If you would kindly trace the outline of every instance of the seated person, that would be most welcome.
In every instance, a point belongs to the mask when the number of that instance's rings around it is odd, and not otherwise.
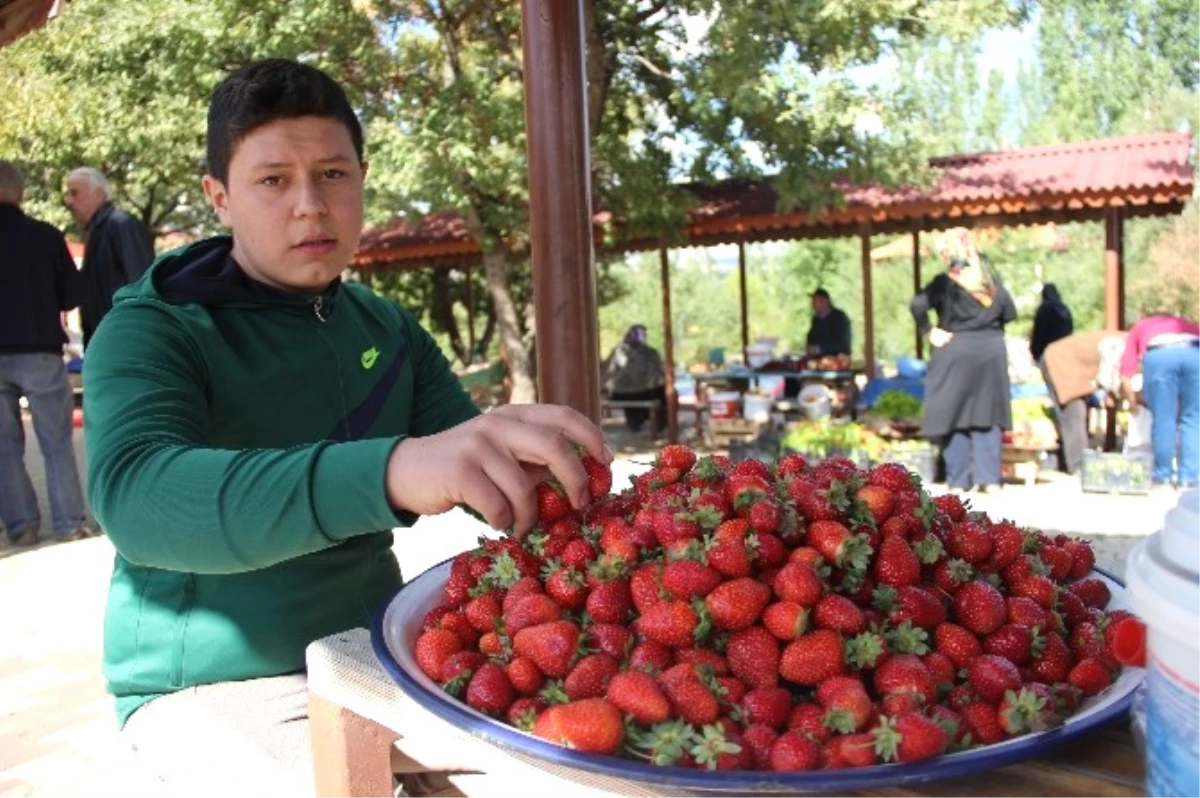
[[[812,320],[806,340],[806,354],[810,357],[851,354],[851,323],[846,313],[832,304],[828,290],[819,287],[813,292],[811,299],[813,314]],[[785,382],[784,397],[795,398],[798,394],[801,386],[799,380],[789,377]]]
[[[616,346],[602,365],[603,385],[605,393],[610,399],[631,401],[650,400],[658,403],[655,434],[661,432],[667,425],[666,414],[665,369],[659,352],[647,343],[647,328],[639,323],[630,327],[621,343]],[[649,414],[647,409],[633,407],[624,409],[627,427],[634,432],[640,432]]]

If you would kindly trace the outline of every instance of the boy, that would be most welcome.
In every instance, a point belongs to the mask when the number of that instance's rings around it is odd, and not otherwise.
[[[121,291],[88,351],[89,494],[96,514],[118,551],[106,615],[104,670],[120,716],[140,746],[184,747],[193,739],[211,753],[226,734],[239,734],[274,758],[301,757],[290,765],[300,778],[310,777],[303,675],[305,645],[331,633],[368,624],[369,616],[402,584],[390,529],[464,503],[495,527],[525,532],[536,518],[535,483],[553,472],[578,507],[587,497],[587,480],[572,443],[606,463],[612,459],[597,428],[570,408],[510,405],[481,417],[431,338],[410,313],[338,278],[357,247],[362,222],[363,142],[361,127],[340,87],[319,70],[289,61],[267,60],[238,69],[215,89],[208,115],[206,196],[232,236],[203,240],[160,257],[139,282]],[[194,768],[212,771],[212,760],[200,756]]]

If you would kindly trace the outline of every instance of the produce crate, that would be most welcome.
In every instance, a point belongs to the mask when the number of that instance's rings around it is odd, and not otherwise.
[[[1085,450],[1081,470],[1082,488],[1084,492],[1141,495],[1149,494],[1153,468],[1153,458],[1149,455],[1127,455],[1119,453],[1107,453],[1090,450]]]
[[[880,462],[891,462],[900,464],[919,476],[923,483],[928,484],[932,483],[936,480],[937,452],[933,446],[928,444],[920,447],[910,447],[891,449],[886,450]]]
[[[770,423],[741,418],[731,419],[710,419],[709,426],[709,433],[711,437],[711,445],[718,448],[728,448],[735,443],[746,444],[753,442]]]
[[[1040,462],[1043,451],[1039,448],[1013,445],[1004,445],[1001,454],[1001,479],[1007,482],[1018,481],[1028,485],[1036,484],[1040,471]]]

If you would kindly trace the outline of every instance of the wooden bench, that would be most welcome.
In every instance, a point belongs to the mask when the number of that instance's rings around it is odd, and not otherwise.
[[[659,430],[658,419],[660,404],[657,400],[621,400],[601,397],[601,417],[608,417],[613,411],[627,409],[642,409],[648,412],[651,432]]]

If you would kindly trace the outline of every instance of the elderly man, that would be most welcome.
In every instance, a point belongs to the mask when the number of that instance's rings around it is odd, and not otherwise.
[[[24,463],[25,433],[19,402],[23,396],[27,401],[45,465],[48,495],[55,536],[60,541],[77,540],[92,533],[85,523],[85,507],[72,441],[73,397],[62,355],[66,338],[61,323],[61,312],[76,307],[82,290],[81,279],[72,262],[63,235],[53,226],[25,215],[20,208],[24,186],[22,176],[13,164],[0,160],[0,274],[0,518],[12,544],[25,547],[37,543],[41,520],[37,497]]]
[[[66,206],[87,237],[82,271],[87,292],[79,308],[85,348],[100,322],[112,307],[112,297],[118,289],[138,279],[154,259],[153,239],[149,229],[141,222],[113,205],[110,198],[110,186],[105,176],[95,169],[84,167],[71,172],[67,181]]]

